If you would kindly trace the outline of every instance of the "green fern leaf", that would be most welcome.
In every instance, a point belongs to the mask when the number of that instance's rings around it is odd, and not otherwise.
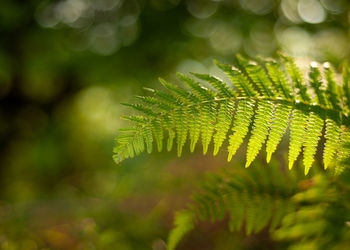
[[[279,226],[282,219],[287,213],[293,212],[295,208],[290,198],[294,196],[298,191],[298,178],[292,179],[285,175],[278,169],[273,167],[268,169],[256,168],[247,169],[244,171],[241,169],[224,169],[220,174],[212,174],[203,184],[202,191],[197,193],[193,198],[193,202],[186,209],[175,215],[175,227],[170,234],[168,246],[174,249],[184,235],[194,228],[199,220],[214,221],[225,219],[225,214],[229,214],[229,218],[228,225],[231,231],[240,231],[244,225],[246,234],[256,233],[270,225],[275,227]]]
[[[169,129],[168,132],[167,148],[167,151],[171,151],[173,146],[173,142],[176,136],[176,134],[174,130],[173,129]]]
[[[285,66],[291,78],[293,83],[297,90],[297,94],[301,99],[302,101],[309,102],[311,101],[311,99],[307,92],[307,88],[305,84],[304,83],[304,78],[302,74],[292,58],[286,56],[282,56],[286,63]]]
[[[346,62],[343,67],[343,90],[344,96],[343,100],[348,110],[350,110],[350,69],[348,64]]]
[[[277,104],[276,107],[274,116],[270,127],[271,127],[268,140],[266,146],[267,157],[266,159],[267,163],[269,163],[271,159],[272,154],[274,153],[278,145],[282,138],[282,137],[286,130],[288,125],[289,117],[292,107],[288,104]]]
[[[122,105],[133,108],[134,109],[137,111],[141,112],[149,116],[154,117],[158,117],[159,115],[159,113],[155,112],[154,111],[151,107],[145,106],[138,104],[134,104],[122,103]]]
[[[216,155],[221,147],[223,142],[226,138],[226,135],[230,127],[233,115],[232,112],[234,110],[234,106],[235,104],[231,101],[223,101],[225,102],[221,102],[220,107],[218,113],[218,120],[215,128],[216,132],[214,136],[214,149],[213,154]]]
[[[341,110],[341,107],[340,100],[337,88],[337,84],[336,83],[334,70],[332,68],[329,63],[326,63],[324,64],[325,78],[327,82],[326,97],[326,98],[328,101],[328,107],[329,107],[336,110]]]
[[[143,130],[142,129],[142,134],[146,143],[147,151],[149,153],[151,153],[153,149],[153,140],[152,131],[150,126],[145,126]]]
[[[273,62],[267,62],[265,65],[267,69],[269,75],[273,82],[277,87],[280,93],[287,99],[293,99],[293,95],[291,87],[286,74],[285,73],[277,63]]]
[[[179,73],[178,76],[194,93],[197,98],[203,101],[209,101],[206,103],[202,104],[200,111],[201,134],[203,147],[203,154],[206,154],[213,134],[215,125],[216,117],[216,108],[214,103],[210,101],[214,99],[214,94],[206,88],[202,87],[199,83],[188,77]]]
[[[173,117],[174,122],[176,129],[177,137],[177,153],[179,157],[181,156],[183,147],[185,144],[187,137],[188,128],[187,126],[186,119],[187,115],[186,110],[180,109],[178,111],[177,109]]]
[[[208,89],[202,86],[197,82],[190,78],[182,74],[178,73],[177,75],[193,92],[198,99],[204,101],[209,101],[214,99],[215,95]]]
[[[336,120],[338,120],[333,117],[329,116],[326,120],[326,124],[325,139],[326,139],[325,144],[323,156],[324,168],[327,169],[332,163],[335,154],[339,145],[340,130],[339,126],[336,121]]]
[[[306,126],[307,131],[305,135],[304,144],[304,158],[303,160],[305,168],[305,175],[307,175],[311,167],[314,160],[314,156],[316,152],[319,139],[322,134],[322,130],[324,125],[324,117],[322,109],[312,110],[308,118],[307,127]]]
[[[243,140],[248,132],[252,117],[254,113],[254,101],[241,100],[238,104],[234,120],[234,124],[232,129],[233,133],[230,137],[229,140],[229,145],[228,150],[229,154],[228,157],[228,161],[231,161],[232,157],[236,152],[239,147],[243,142]]]
[[[170,94],[165,92],[152,89],[148,88],[143,88],[146,90],[150,92],[156,96],[154,97],[152,97],[152,102],[150,103],[149,104],[157,106],[161,111],[163,111],[168,112],[177,107],[182,104],[181,103],[181,102],[177,100],[174,96]],[[137,98],[147,103],[147,101],[145,101],[145,97],[141,97],[137,97]]]
[[[317,99],[317,103],[324,106],[326,105],[325,92],[323,89],[321,77],[321,73],[317,66],[317,63],[312,61],[309,72],[310,84],[314,91],[316,95]]]
[[[255,63],[250,63],[246,60],[240,56],[236,56],[240,64],[242,69],[253,83],[254,87],[255,85],[258,91],[259,91],[260,95],[265,96],[271,97],[275,96],[274,89],[270,80],[266,74],[263,68],[262,68],[258,65]]]
[[[212,138],[212,136],[214,132],[216,117],[216,113],[215,115],[216,108],[214,104],[212,103],[206,103],[202,105],[200,112],[201,122],[200,120],[201,126],[201,134],[203,149],[203,154],[206,154],[208,149],[209,144]]]
[[[274,104],[268,101],[259,101],[258,104],[258,108],[256,114],[256,118],[255,118],[251,136],[248,145],[247,154],[247,158],[245,167],[249,167],[249,166],[256,157],[262,146],[265,141],[269,131],[270,123],[272,119],[275,106]]]
[[[161,152],[163,148],[163,138],[164,140],[163,128],[160,120],[156,119],[155,118],[152,122],[152,127],[153,135],[156,141],[159,153],[160,152]]]
[[[194,216],[191,211],[183,210],[185,211],[182,211],[178,212],[175,218],[175,229],[171,231],[170,236],[169,234],[167,248],[169,250],[174,250],[179,241],[183,238],[183,236],[194,228],[195,222]]]
[[[241,72],[229,65],[223,64],[216,62],[216,65],[224,72],[229,76],[231,80],[234,85],[239,91],[241,95],[252,97],[256,96],[257,94],[253,86],[249,81]]]
[[[168,82],[161,78],[159,78],[160,83],[169,90],[184,103],[199,102],[199,99],[189,92],[182,88],[172,84]]]
[[[159,79],[168,92],[146,89],[154,95],[145,97],[139,96],[135,97],[144,104],[125,104],[141,114],[123,117],[133,123],[132,127],[116,139],[117,144],[114,149],[115,154],[114,158],[117,163],[137,155],[146,150],[150,153],[153,149],[153,141],[157,144],[158,151],[162,150],[165,137],[167,137],[167,150],[171,150],[175,139],[177,143],[177,152],[180,157],[188,137],[190,142],[190,151],[193,152],[200,139],[203,147],[203,153],[206,154],[212,139],[214,143],[213,154],[216,156],[228,136],[228,162],[232,158],[251,129],[251,135],[248,142],[246,167],[248,167],[257,156],[266,140],[267,161],[269,162],[290,122],[289,163],[289,169],[294,165],[304,145],[304,158],[305,172],[307,174],[313,162],[319,139],[322,135],[323,124],[326,124],[324,149],[323,156],[326,169],[336,153],[335,146],[341,126],[348,127],[350,110],[348,106],[349,84],[349,69],[345,67],[343,75],[343,84],[342,89],[338,89],[332,69],[326,63],[323,74],[324,80],[318,67],[313,64],[309,71],[309,86],[305,84],[301,71],[290,57],[282,56],[282,64],[271,61],[260,60],[258,65],[238,57],[241,71],[226,64],[217,64],[231,79],[233,87],[215,77],[205,74],[194,74],[200,81],[204,81],[214,88],[209,89],[193,79],[180,73],[178,77],[186,84],[184,88]],[[233,134],[227,134],[231,129]],[[344,149],[338,148],[339,153]]]
[[[224,82],[213,76],[206,74],[190,73],[193,75],[199,79],[200,79],[211,84],[214,88],[218,90],[219,94],[220,94],[224,97],[235,97],[236,95],[234,91],[230,88]]]
[[[244,194],[243,193],[235,192],[230,195],[230,197],[228,203],[228,209],[230,216],[229,227],[230,231],[237,231],[241,229],[244,221],[245,207],[243,202],[236,202],[238,201],[242,201],[243,199],[242,195]]]
[[[350,141],[350,133],[349,128],[343,125],[341,125],[340,128],[340,141],[339,146],[337,149],[337,160],[336,164],[335,173],[336,175],[340,175],[344,170],[345,166],[344,167],[344,162],[348,161],[349,163],[350,155],[349,147]]]
[[[201,128],[200,111],[195,107],[191,107],[189,111],[189,112],[191,116],[189,122],[189,126],[190,144],[190,151],[193,152],[198,141],[200,136]]]
[[[299,155],[302,148],[304,137],[306,133],[307,116],[306,113],[305,106],[301,105],[299,105],[299,109],[297,108],[293,110],[292,114],[292,118],[290,126],[290,137],[289,154],[288,158],[289,162],[289,169],[291,169],[292,168],[295,161]]]

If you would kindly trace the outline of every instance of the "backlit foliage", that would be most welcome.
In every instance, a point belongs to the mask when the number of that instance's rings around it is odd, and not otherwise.
[[[170,152],[176,139],[178,156],[181,156],[184,147],[189,140],[189,149],[192,153],[200,140],[204,155],[208,152],[209,146],[213,142],[213,154],[216,155],[220,149],[227,151],[229,162],[250,132],[246,157],[246,167],[249,167],[266,143],[267,162],[269,162],[279,143],[289,127],[290,132],[289,141],[289,168],[291,168],[302,151],[306,175],[312,166],[320,139],[323,135],[325,140],[323,147],[323,163],[325,169],[336,163],[335,154],[344,154],[341,144],[349,136],[347,130],[348,116],[350,104],[349,78],[349,67],[345,65],[343,71],[343,82],[337,81],[334,71],[329,64],[325,64],[321,67],[315,63],[311,63],[308,75],[304,76],[291,57],[281,56],[278,61],[259,59],[255,63],[238,56],[235,67],[226,64],[216,63],[221,70],[226,73],[231,81],[227,83],[216,77],[206,74],[193,74],[194,78],[178,74],[179,79],[188,87],[184,88],[161,79],[160,81],[167,91],[159,90],[150,90],[153,95],[137,97],[143,104],[126,104],[140,113],[140,115],[123,117],[134,124],[128,128],[122,129],[116,139],[117,143],[114,149],[114,160],[119,163],[144,151],[151,153],[155,144],[160,152],[166,139],[166,149]],[[203,82],[209,84],[212,88],[206,88]]]

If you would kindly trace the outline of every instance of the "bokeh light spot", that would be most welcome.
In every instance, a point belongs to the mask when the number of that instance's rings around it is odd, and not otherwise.
[[[209,18],[211,16],[217,11],[218,5],[217,3],[209,0],[189,0],[186,2],[187,8],[187,10],[195,17],[201,19]]]
[[[318,23],[325,21],[326,17],[326,13],[324,9],[320,3],[316,0],[300,0],[298,4],[298,11],[301,18],[306,22],[315,24]]]
[[[282,48],[292,55],[295,56],[303,56],[308,55],[309,52],[312,46],[312,40],[308,32],[301,28],[297,27],[291,27],[277,33],[277,37],[280,43]]]
[[[236,30],[233,26],[234,25],[228,25],[224,23],[220,22],[219,22],[215,24],[215,27],[209,38],[210,44],[212,48],[221,53],[225,54],[230,53],[234,53],[239,50],[240,47],[242,42],[242,37],[239,31]]]
[[[294,23],[301,23],[302,21],[302,20],[299,15],[298,10],[298,1],[294,0],[282,0],[280,7],[283,15],[285,17],[290,21]]]
[[[90,50],[98,54],[103,55],[109,55],[114,53],[119,47],[119,42],[117,39],[116,35],[116,31],[114,27],[110,24],[106,23],[104,24],[98,24],[97,26],[93,27],[90,33],[89,42],[90,46]]]
[[[271,0],[240,0],[240,3],[243,8],[252,12],[255,14],[259,15],[263,15],[268,14],[272,10],[274,6],[274,2]]]

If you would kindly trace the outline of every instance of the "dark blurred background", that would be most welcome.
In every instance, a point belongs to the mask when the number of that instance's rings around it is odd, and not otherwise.
[[[295,57],[332,62],[337,68],[343,60],[349,59],[349,25],[350,19],[349,2],[345,0],[103,0],[1,0],[0,9],[0,249],[165,249],[165,241],[172,222],[174,210],[183,208],[198,181],[208,172],[216,171],[222,167],[242,167],[240,155],[235,163],[225,164],[225,154],[215,157],[186,154],[181,160],[172,153],[145,155],[116,166],[112,160],[113,140],[119,128],[125,124],[118,116],[130,112],[119,103],[133,101],[132,95],[145,93],[142,86],[159,88],[158,76],[175,81],[175,72],[208,72],[219,74],[211,62],[213,58],[230,63],[237,53],[250,57],[262,56],[273,57],[277,51],[283,51]],[[270,240],[263,235],[245,238],[240,234],[227,233],[225,223],[203,225],[181,245],[179,249],[273,249]],[[277,153],[277,158],[283,159],[284,155]]]

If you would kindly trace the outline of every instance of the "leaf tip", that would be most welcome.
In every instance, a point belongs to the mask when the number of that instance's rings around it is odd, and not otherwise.
[[[310,166],[305,166],[304,172],[305,176],[308,175],[310,168]]]
[[[290,161],[288,167],[290,171],[293,167],[294,163],[295,162]]]
[[[269,163],[270,163],[271,158],[272,154],[273,153],[269,152],[267,154],[266,162]]]

